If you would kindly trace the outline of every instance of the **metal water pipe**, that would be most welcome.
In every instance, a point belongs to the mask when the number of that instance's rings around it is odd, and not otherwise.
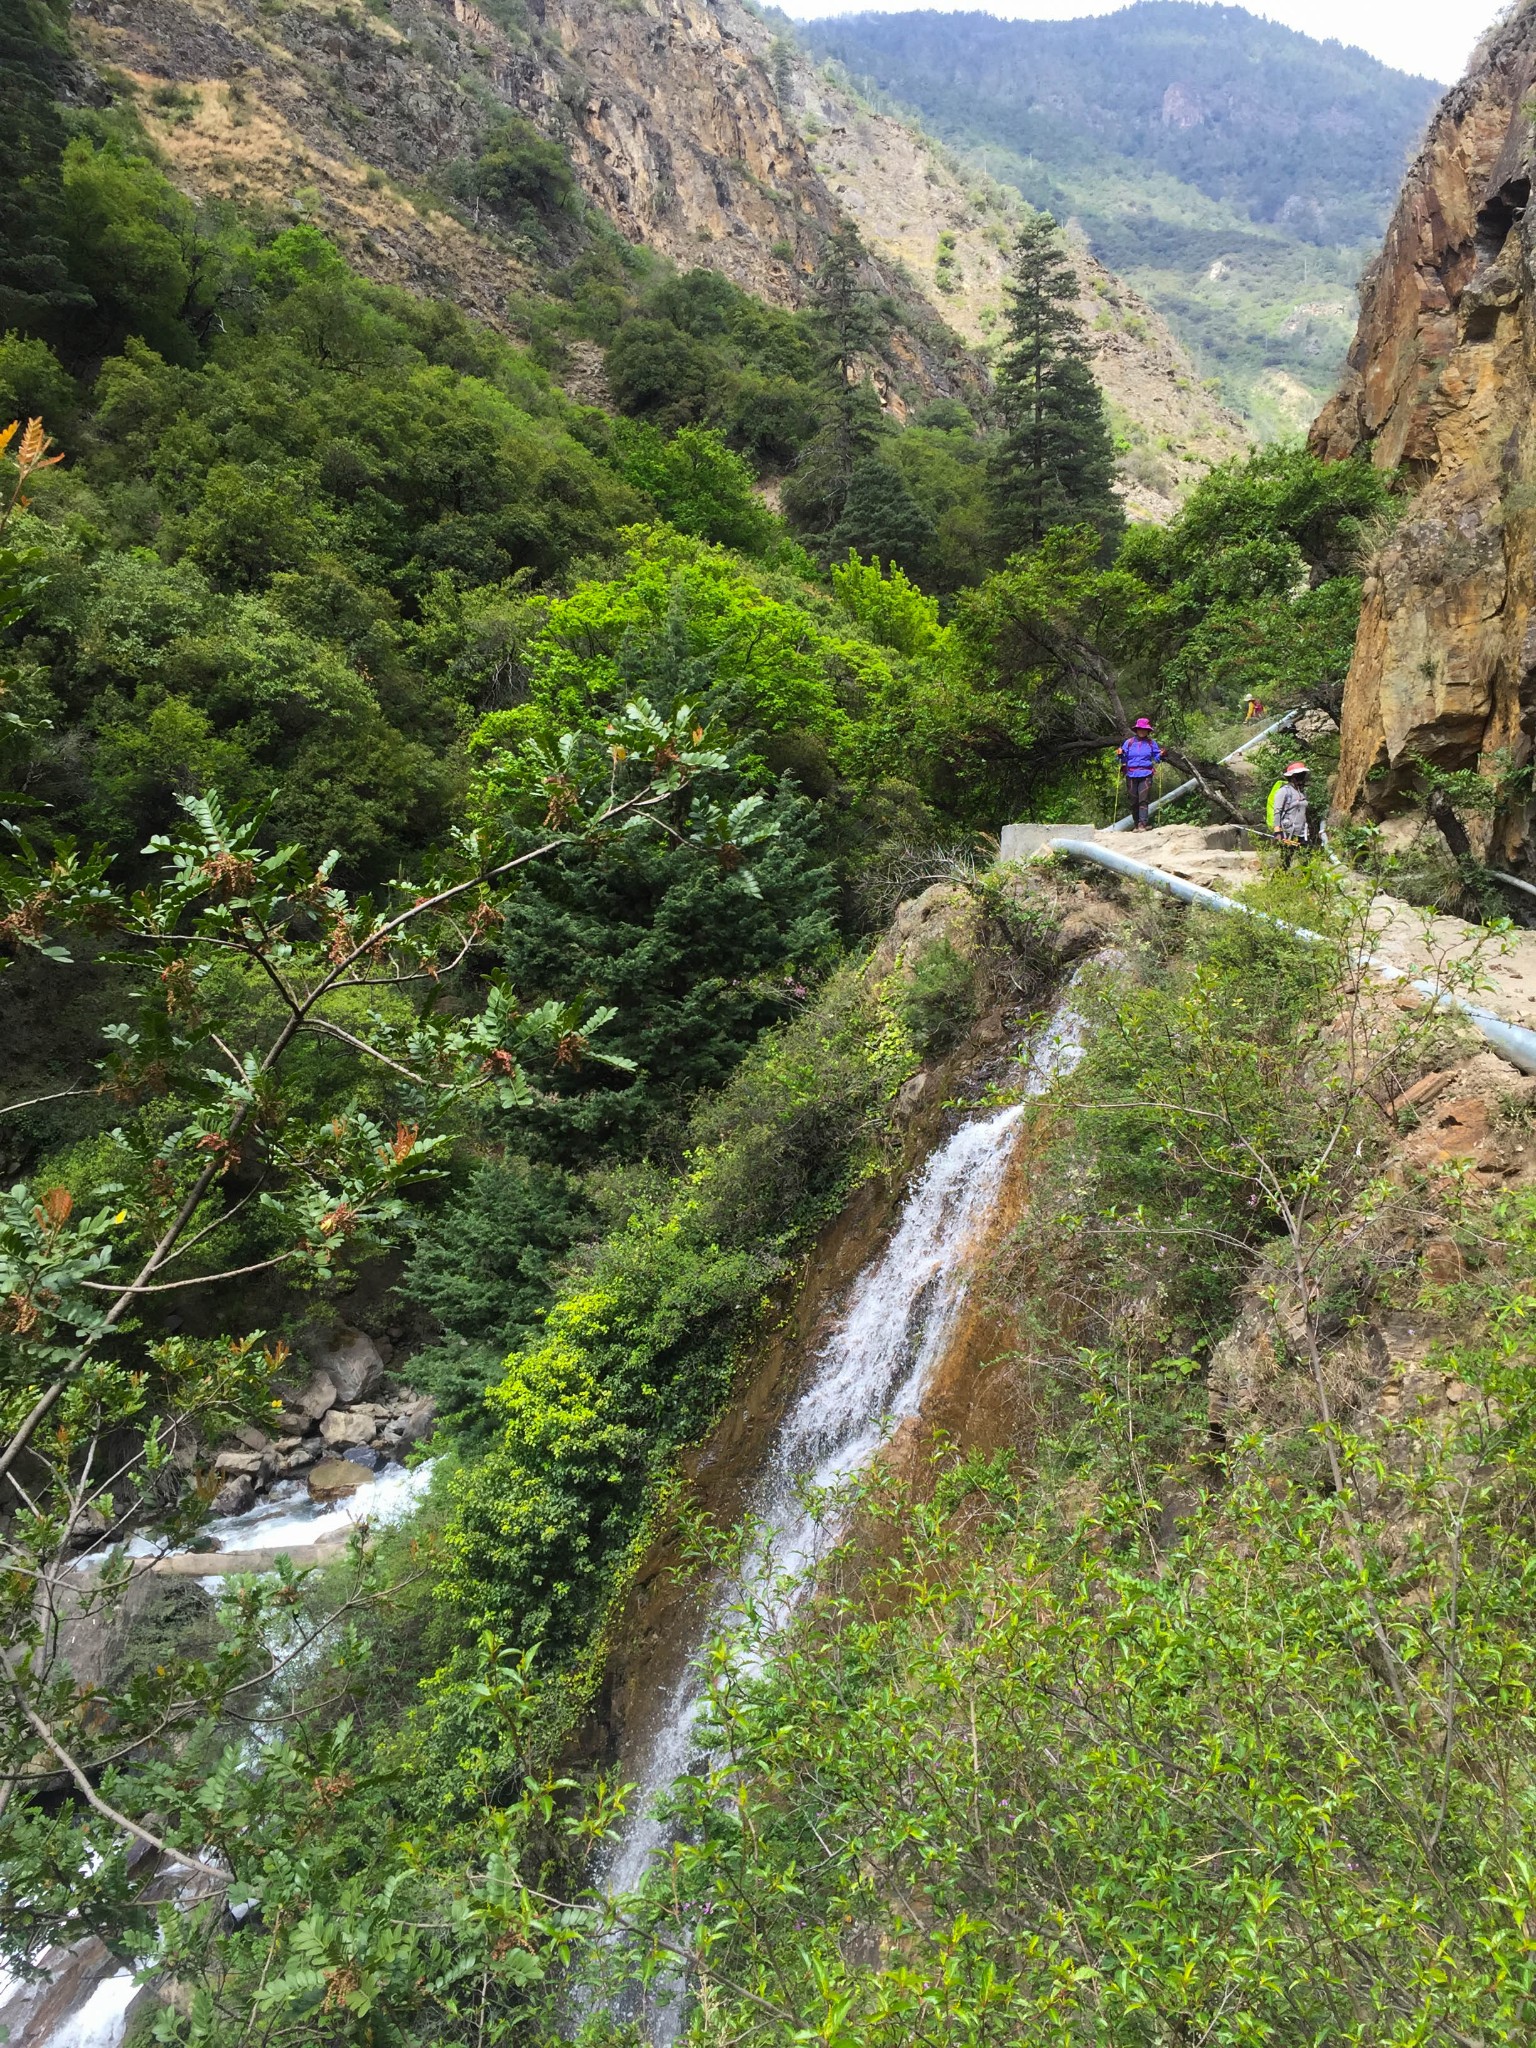
[[[1300,715],[1299,707],[1287,713],[1223,758],[1220,765],[1225,765],[1243,756],[1275,733],[1290,726]],[[1157,810],[1198,789],[1200,785],[1197,778],[1191,778],[1152,802],[1147,807],[1149,816]],[[1129,829],[1134,823],[1134,817],[1128,814],[1105,827],[1107,831],[1121,831]]]
[[[1093,863],[1204,908],[1256,918],[1311,943],[1329,943],[1325,935],[1290,922],[1135,859],[1100,842],[1065,838],[1048,842],[1053,853]],[[1500,1054],[1525,1073],[1536,1074],[1536,1031],[1518,1026],[1424,978],[1413,976],[1375,953],[1365,952],[1358,956],[1357,965],[1386,981],[1401,982],[1427,997],[1437,1009],[1450,1009],[1467,1018]]]

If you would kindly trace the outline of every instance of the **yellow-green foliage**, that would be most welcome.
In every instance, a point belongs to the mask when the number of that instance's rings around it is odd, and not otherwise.
[[[846,561],[831,568],[831,578],[839,603],[845,611],[883,645],[912,657],[947,645],[948,631],[941,623],[937,601],[920,590],[893,561],[884,572],[878,559],[866,562],[850,549]]]
[[[902,715],[914,686],[904,664],[855,629],[809,586],[755,567],[726,551],[658,527],[629,529],[622,573],[582,583],[568,597],[528,599],[520,614],[520,661],[527,680],[527,703],[488,716],[477,729],[474,746],[483,754],[512,752],[525,740],[600,722],[630,693],[665,696],[669,688],[695,704],[709,696],[737,731],[772,735],[800,730],[821,740],[840,771],[858,780],[901,771],[911,735]]]
[[[708,1428],[729,1388],[740,1345],[756,1323],[767,1288],[857,1175],[880,1159],[884,1108],[915,1061],[903,1027],[865,971],[850,967],[833,978],[811,1009],[761,1043],[724,1090],[695,1117],[688,1169],[602,1241],[587,1273],[550,1309],[540,1340],[515,1353],[489,1399],[502,1429],[488,1456],[458,1477],[445,1591],[468,1624],[556,1655],[571,1650],[609,1593],[609,1575],[639,1526],[676,1449]]]

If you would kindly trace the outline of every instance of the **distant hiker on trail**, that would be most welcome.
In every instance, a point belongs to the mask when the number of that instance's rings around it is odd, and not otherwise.
[[[1304,762],[1292,761],[1271,790],[1267,805],[1267,824],[1281,846],[1282,866],[1289,867],[1297,851],[1308,843],[1310,835],[1307,790],[1308,769]]]
[[[1162,750],[1152,735],[1152,723],[1147,717],[1136,719],[1133,731],[1120,745],[1119,754],[1122,771],[1128,786],[1134,829],[1140,831],[1148,829],[1147,820],[1155,769],[1163,758]]]

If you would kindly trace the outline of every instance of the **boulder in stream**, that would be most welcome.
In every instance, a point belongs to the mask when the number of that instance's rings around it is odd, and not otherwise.
[[[119,1597],[101,1597],[92,1578],[83,1577],[59,1590],[59,1655],[77,1686],[113,1691],[129,1684],[137,1676],[179,1656],[202,1658],[213,1654],[217,1639],[212,1602],[197,1584],[170,1586],[139,1566]],[[191,1551],[186,1554],[199,1571],[206,1570],[208,1553]]]
[[[321,1419],[320,1435],[324,1444],[333,1449],[339,1446],[368,1443],[375,1436],[378,1424],[375,1417],[334,1408]]]
[[[340,1457],[331,1457],[316,1465],[308,1474],[307,1487],[311,1499],[318,1503],[330,1504],[349,1498],[362,1486],[368,1483],[369,1476],[359,1464]]]
[[[211,1500],[211,1510],[214,1517],[221,1518],[240,1515],[248,1512],[255,1503],[255,1482],[249,1474],[241,1473],[228,1478]]]
[[[354,1464],[369,1472],[375,1472],[384,1461],[378,1451],[366,1444],[354,1444],[343,1451],[341,1462]]]
[[[437,1412],[437,1400],[430,1395],[416,1398],[398,1416],[398,1440],[402,1448],[421,1443],[432,1434]]]
[[[362,1331],[345,1327],[336,1331],[328,1343],[315,1349],[312,1355],[317,1371],[332,1381],[338,1403],[349,1405],[362,1399],[377,1385],[384,1372],[384,1361],[372,1338]]]
[[[214,1468],[217,1473],[226,1476],[248,1475],[254,1478],[260,1473],[263,1462],[262,1454],[242,1449],[221,1451],[214,1460]]]
[[[279,1419],[286,1425],[291,1419],[299,1433],[316,1424],[325,1413],[334,1406],[338,1398],[336,1384],[329,1374],[317,1368],[311,1373],[303,1388],[286,1392],[284,1409]],[[285,1425],[283,1433],[289,1433]]]

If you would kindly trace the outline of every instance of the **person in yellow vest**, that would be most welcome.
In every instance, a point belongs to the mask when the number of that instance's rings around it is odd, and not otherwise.
[[[1308,767],[1303,761],[1292,761],[1271,789],[1266,807],[1268,827],[1280,845],[1282,865],[1288,868],[1298,851],[1310,842],[1310,822],[1307,791]]]

